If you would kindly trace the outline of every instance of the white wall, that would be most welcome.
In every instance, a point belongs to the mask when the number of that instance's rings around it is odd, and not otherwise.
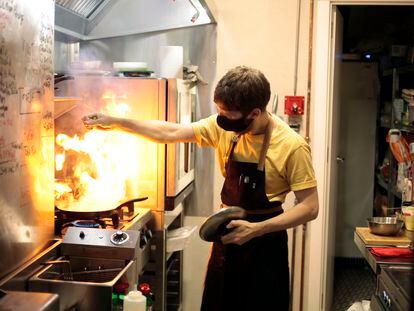
[[[293,95],[295,43],[296,29],[297,1],[273,0],[244,1],[232,0],[220,1],[216,0],[209,0],[208,3],[212,2],[217,23],[217,80],[229,69],[238,65],[246,65],[261,69],[271,83],[273,92],[278,92],[280,100],[286,95]],[[309,0],[301,0],[301,26],[299,56],[299,68],[298,95],[306,95],[308,43],[308,22]],[[278,108],[282,111],[281,101]]]

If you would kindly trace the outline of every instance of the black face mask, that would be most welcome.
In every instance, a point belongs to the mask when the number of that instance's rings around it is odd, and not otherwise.
[[[243,132],[248,129],[248,128],[254,119],[247,119],[247,117],[245,117],[238,119],[233,120],[221,115],[218,115],[216,121],[219,126],[223,129],[227,131],[239,132]]]

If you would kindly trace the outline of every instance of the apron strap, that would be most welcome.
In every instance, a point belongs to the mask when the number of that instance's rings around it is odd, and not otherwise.
[[[231,139],[231,143],[229,148],[226,154],[225,161],[225,166],[227,166],[228,160],[232,158],[234,151],[236,145],[239,139],[240,135],[234,135]]]
[[[263,141],[262,149],[261,150],[258,165],[258,169],[259,171],[263,171],[265,166],[266,155],[269,148],[271,136],[273,131],[274,123],[272,116],[270,114],[269,118],[270,117],[269,121],[267,125]]]

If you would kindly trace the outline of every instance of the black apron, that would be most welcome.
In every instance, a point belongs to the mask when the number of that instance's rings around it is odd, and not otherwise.
[[[289,278],[287,232],[284,230],[267,234],[250,240],[242,245],[214,243],[208,265],[201,307],[201,311],[242,310],[279,310],[284,311],[289,309]],[[234,205],[240,206],[248,211],[247,222],[259,222],[283,213],[280,202],[269,202],[265,192],[265,176],[264,165],[266,154],[270,141],[273,124],[271,119],[266,130],[258,164],[254,163],[240,162],[232,160],[233,153],[238,137],[233,138],[226,160],[226,176],[221,194],[222,204],[230,206]]]

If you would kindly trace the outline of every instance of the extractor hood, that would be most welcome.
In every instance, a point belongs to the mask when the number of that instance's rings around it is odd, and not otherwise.
[[[204,0],[56,0],[55,5],[55,33],[66,41],[77,41],[90,40],[135,34],[157,31],[214,23],[215,21],[211,12]]]

